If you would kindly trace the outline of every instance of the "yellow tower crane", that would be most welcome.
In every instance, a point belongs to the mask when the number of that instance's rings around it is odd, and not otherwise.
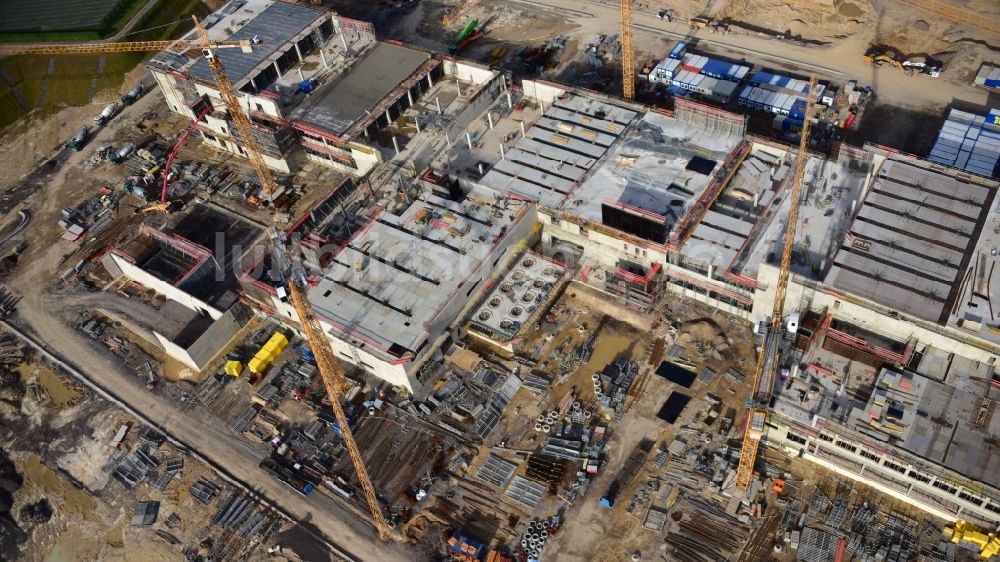
[[[635,77],[633,55],[632,16],[632,0],[620,0],[621,4],[621,36],[622,56],[623,97],[628,100],[633,100],[635,97]]]
[[[782,254],[771,315],[764,337],[762,348],[758,357],[752,383],[751,399],[735,482],[737,488],[745,491],[749,486],[753,477],[753,470],[760,443],[766,432],[768,414],[779,362],[781,342],[784,336],[783,325],[784,306],[790,275],[791,262],[800,207],[801,189],[807,160],[812,117],[815,100],[817,80],[816,75],[811,75],[800,143],[797,152],[790,196],[790,207],[783,242]]]
[[[306,297],[305,289],[308,283],[303,267],[298,259],[289,260],[285,250],[284,242],[276,230],[271,229],[276,268],[285,276],[289,299],[298,317],[303,331],[315,358],[317,366],[328,395],[330,404],[340,429],[343,440],[366,498],[373,522],[380,538],[385,541],[392,537],[392,532],[384,516],[362,456],[348,424],[348,420],[340,401],[348,386],[344,372],[339,361],[333,354],[326,335],[312,307]]]
[[[270,195],[277,192],[277,187],[263,159],[262,154],[254,136],[251,123],[239,100],[237,92],[228,78],[222,63],[215,55],[215,49],[238,47],[249,53],[253,48],[252,41],[212,41],[198,19],[192,16],[199,38],[196,40],[179,40],[124,42],[110,42],[96,41],[90,42],[0,45],[0,56],[17,55],[74,54],[130,52],[149,52],[170,49],[178,51],[185,51],[191,49],[200,49],[205,57],[215,80],[215,84],[235,126],[248,157],[265,193]]]

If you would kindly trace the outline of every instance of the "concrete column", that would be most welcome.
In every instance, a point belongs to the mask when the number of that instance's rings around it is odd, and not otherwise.
[[[414,125],[418,134],[422,131],[421,130],[418,118],[415,116],[413,120]]]
[[[303,56],[297,41],[295,44],[294,42],[294,47],[300,62],[303,61]]]
[[[508,107],[513,110],[512,100],[512,96],[509,90],[506,93],[506,98],[508,103]]]
[[[305,81],[304,75],[301,68],[298,68],[297,71],[300,81]]]
[[[526,132],[525,131],[525,126],[523,121],[520,121],[519,123],[522,136],[525,136]]]
[[[392,135],[392,142],[396,155],[400,155],[400,150],[397,138],[395,135]]]
[[[410,89],[407,89],[406,93],[408,101],[410,106],[414,106],[414,102],[411,91]]]
[[[321,47],[319,50],[320,57],[324,68],[329,68],[329,66],[325,53]]]
[[[484,167],[481,161],[477,165],[480,176],[483,176],[484,174]]]
[[[494,128],[494,124],[491,111],[487,111],[487,115],[489,127],[492,130]]]
[[[452,141],[450,137],[450,134],[448,130],[445,130],[445,136],[447,145],[449,149],[452,147]]]
[[[456,79],[456,86],[458,91],[458,95],[460,98],[463,94],[461,85],[460,81]]]
[[[254,78],[251,78],[250,81],[251,85],[254,89],[255,90],[259,90],[259,88],[257,86]]]
[[[428,88],[432,88],[434,84],[433,81],[431,73],[428,73],[427,76]]]
[[[282,72],[278,64],[277,60],[275,61],[274,61],[273,65],[279,77],[282,75]]]
[[[466,137],[467,143],[469,150],[472,150],[473,147],[471,133],[467,132],[466,133]]]
[[[387,125],[390,126],[392,125],[392,120],[389,109],[386,109],[385,114],[386,119],[387,121]]]
[[[499,144],[501,159],[504,160],[505,160],[505,152],[504,147],[502,143]]]
[[[710,264],[708,268],[708,273],[707,275],[709,279],[713,279],[714,269],[714,265]]]
[[[443,114],[443,113],[440,102],[439,96],[438,96],[436,97],[435,98],[435,102],[437,109],[439,115]]]
[[[349,53],[350,51],[343,29],[341,29],[340,32],[340,37],[344,50]]]

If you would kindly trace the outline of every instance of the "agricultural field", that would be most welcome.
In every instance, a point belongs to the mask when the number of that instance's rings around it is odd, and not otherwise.
[[[128,89],[132,84],[123,84],[125,75],[153,53],[110,53],[106,54],[55,56],[18,56],[0,60],[0,131],[27,115],[43,117],[61,108],[93,104],[98,105],[117,100],[123,87]],[[201,0],[160,0],[159,5],[148,12],[145,18],[134,27],[139,30],[149,30],[128,35],[124,40],[136,41],[165,39],[182,35],[191,28],[191,23],[185,20],[193,14],[203,17],[212,11]],[[9,0],[0,0],[5,5]]]
[[[3,16],[0,20],[0,34],[21,34],[71,32],[91,33],[99,35],[113,28],[121,16],[130,12],[133,5],[142,4],[141,0],[77,0],[73,1],[55,0],[35,0],[31,2],[22,2],[15,0],[0,0],[0,12]]]

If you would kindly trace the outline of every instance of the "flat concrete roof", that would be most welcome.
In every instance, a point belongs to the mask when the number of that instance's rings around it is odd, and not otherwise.
[[[526,252],[511,264],[510,268],[495,286],[479,307],[469,315],[470,323],[492,337],[502,341],[508,341],[518,333],[522,326],[533,324],[532,318],[545,309],[548,301],[553,297],[559,286],[559,281],[566,271],[565,265],[533,252]]]
[[[926,320],[943,323],[947,320],[958,294],[961,283],[994,196],[995,188],[966,180],[945,172],[931,170],[926,162],[886,160],[877,174],[844,242],[836,253],[825,283]]]
[[[290,119],[324,130],[339,136],[345,134],[352,124],[368,114],[378,103],[420,68],[430,57],[429,53],[389,43],[378,42],[357,60],[351,69],[340,76],[331,84],[321,85],[291,113]]]
[[[483,266],[482,262],[523,214],[524,202],[510,198],[495,198],[492,194],[475,198],[475,193],[460,204],[429,194],[422,195],[400,215],[380,214],[353,237],[322,274],[318,284],[308,292],[308,298],[319,314],[335,323],[341,331],[363,341],[373,342],[379,347],[396,355],[418,350],[438,312],[449,303],[467,278]]]
[[[1000,485],[1000,472],[995,469],[1000,459],[1000,449],[994,446],[984,446],[984,441],[1000,434],[1000,416],[993,415],[995,403],[1000,397],[1000,390],[988,385],[981,385],[977,394],[909,372],[899,373],[883,370],[879,375],[874,391],[859,418],[861,422],[868,420],[870,429],[888,425],[897,431],[881,430],[897,438],[896,445],[905,450],[955,471],[964,476],[996,487]],[[981,407],[986,410],[980,415]]]
[[[717,167],[740,141],[740,137],[714,134],[669,116],[654,112],[647,112],[636,124],[623,134],[623,141],[614,146],[607,156],[568,200],[563,209],[588,220],[597,221],[602,220],[602,202],[606,200],[615,201],[667,218],[668,229],[681,217],[708,185],[711,175],[685,169],[694,156],[716,160]]]
[[[552,207],[559,207],[576,188],[590,170],[608,151],[638,113],[600,100],[576,94],[569,94],[554,102],[531,126],[515,145],[479,182],[483,185],[501,192],[510,192]]]
[[[242,9],[243,17],[249,19],[217,21],[214,14],[204,21],[215,23],[210,30],[210,38],[218,40],[231,40],[235,41],[259,39],[248,54],[239,48],[227,48],[215,49],[214,53],[222,63],[230,80],[237,89],[259,71],[258,67],[279,51],[284,51],[290,42],[299,40],[306,35],[309,28],[318,27],[322,22],[330,17],[329,13],[306,4],[277,1],[269,4],[258,12],[246,7],[247,2],[234,0],[216,14],[223,16],[233,14]],[[186,72],[194,78],[208,83],[215,80],[205,58],[199,57]],[[229,30],[242,24],[235,32],[220,35],[218,30]]]

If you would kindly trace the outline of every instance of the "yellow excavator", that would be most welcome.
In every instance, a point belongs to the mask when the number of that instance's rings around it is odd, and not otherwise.
[[[904,69],[898,53],[891,49],[873,46],[866,51],[863,57],[865,62],[879,66],[884,64],[888,64],[897,68]]]

